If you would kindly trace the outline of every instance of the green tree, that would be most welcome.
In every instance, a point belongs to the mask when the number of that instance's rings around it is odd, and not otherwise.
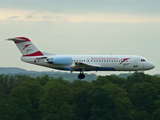
[[[8,105],[10,114],[9,119],[16,120],[26,120],[31,119],[30,113],[31,107],[32,109],[31,102],[29,99],[29,96],[27,88],[23,87],[19,86],[21,87],[17,87],[13,89],[11,95],[9,97],[9,103]]]
[[[72,104],[72,92],[70,88],[66,86],[61,84],[61,83],[54,81],[50,82],[46,82],[48,83],[44,86],[44,92],[42,96],[41,95],[40,105],[40,109],[42,113],[42,119],[45,120],[69,120],[73,118],[73,112],[71,102]]]
[[[69,81],[65,80],[61,77],[59,78],[54,78],[50,80],[55,81],[62,84],[63,85],[64,85],[70,88],[72,87],[71,83]]]
[[[16,86],[18,85],[18,80],[15,76],[11,76],[2,74],[1,76],[0,74],[0,87],[1,85],[0,90],[3,94],[9,95],[10,94],[12,89]]]
[[[40,119],[39,116],[40,116],[39,111],[39,99],[41,92],[41,87],[39,83],[35,81],[29,80],[25,80],[27,81],[22,81],[18,86],[14,88],[9,96],[8,105],[9,110],[10,114],[9,118],[15,120],[36,120]]]
[[[41,86],[37,81],[33,80],[27,80],[22,82],[18,85],[21,86],[23,86],[27,88],[29,96],[29,100],[31,101],[31,108],[32,106],[30,113],[31,117],[33,120],[37,120],[40,119],[39,115],[40,117],[39,108],[39,103],[40,97],[42,93],[42,88]]]
[[[45,86],[47,83],[48,82],[52,80],[54,78],[47,76],[49,75],[45,75],[42,77],[36,77],[36,80],[43,86]]]
[[[157,91],[153,86],[153,85],[147,82],[143,82],[145,83],[137,83],[133,85],[129,91],[129,95],[135,110],[138,111],[143,111],[141,112],[145,111],[145,114],[150,114],[147,116],[150,116],[150,120],[153,112],[154,112],[155,106],[155,99],[157,99]]]
[[[126,82],[125,83],[127,84],[124,85],[127,90],[128,90],[136,83],[142,83],[147,82],[148,84],[151,80],[151,76],[143,73],[139,73],[138,74],[139,77],[137,79],[135,76],[137,73],[133,73],[135,74],[132,74],[132,76],[128,76]]]
[[[8,116],[7,111],[6,105],[7,101],[7,97],[4,93],[0,92],[0,112],[1,110],[0,115],[0,120],[5,120],[7,117]],[[0,86],[1,88],[1,84]]]
[[[114,115],[114,120],[124,120],[124,119],[128,120],[132,120],[133,118],[132,104],[128,96],[128,94],[124,89],[119,86],[120,85],[109,83],[111,84],[106,84],[102,87],[106,87],[104,88],[111,90],[113,94],[114,100],[115,101],[114,104],[112,111],[113,117]]]
[[[92,84],[97,86],[100,85],[101,86],[105,84],[112,83],[110,79],[108,79],[108,76],[98,76],[97,80],[95,80],[91,81]]]
[[[109,75],[111,76],[108,75],[106,76],[98,76],[97,80],[93,80],[91,83],[97,86],[98,85],[103,86],[101,85],[112,83],[120,85],[119,86],[123,85],[126,81],[126,79],[124,78],[120,78],[114,75]]]
[[[158,101],[155,101],[155,105],[156,107],[153,114],[154,118],[154,120],[159,120],[160,118],[160,100],[156,100]]]
[[[146,111],[137,111],[136,109],[134,116],[134,120],[153,120],[150,114]],[[156,120],[158,120],[157,118]]]
[[[86,81],[77,80],[72,83],[72,88],[74,92],[73,93],[74,106],[75,120],[89,120],[89,119],[91,115],[91,107],[92,103],[89,100],[88,93],[92,90],[94,86],[90,83]]]
[[[91,111],[91,115],[92,115],[90,118],[90,120],[112,120],[115,118],[112,115],[112,109],[114,104],[114,100],[112,91],[108,90],[110,89],[105,89],[104,87],[100,86],[96,86],[89,94],[90,98],[90,102],[92,103]]]

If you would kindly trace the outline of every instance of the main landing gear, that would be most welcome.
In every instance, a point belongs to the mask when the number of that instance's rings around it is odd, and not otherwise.
[[[78,76],[79,79],[84,79],[85,77],[84,73],[82,72],[80,72],[80,74]]]

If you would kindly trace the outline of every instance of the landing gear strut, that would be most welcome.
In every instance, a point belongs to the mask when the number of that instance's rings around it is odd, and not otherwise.
[[[78,76],[79,79],[84,79],[85,77],[84,73],[82,72],[80,72],[80,74]]]
[[[135,78],[139,78],[139,76],[137,72],[135,74]]]

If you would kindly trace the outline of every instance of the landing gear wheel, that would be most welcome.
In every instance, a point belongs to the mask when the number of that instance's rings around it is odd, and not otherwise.
[[[83,74],[81,74],[82,79],[86,78],[85,77],[85,75]]]
[[[78,76],[79,79],[84,79],[85,77],[86,76],[82,73],[81,72]]]

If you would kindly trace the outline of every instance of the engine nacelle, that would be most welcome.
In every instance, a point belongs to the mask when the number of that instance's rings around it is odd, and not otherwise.
[[[54,64],[57,65],[71,65],[72,63],[72,58],[70,57],[56,57],[52,59],[48,59],[48,63]]]

